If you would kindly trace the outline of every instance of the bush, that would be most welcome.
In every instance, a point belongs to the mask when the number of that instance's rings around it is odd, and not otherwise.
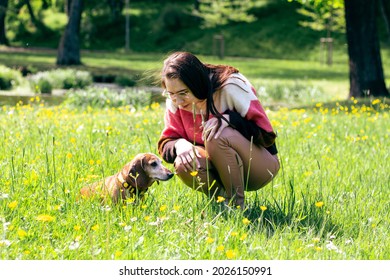
[[[29,77],[30,84],[35,94],[36,93],[45,93],[50,94],[52,91],[53,87],[53,83],[49,75],[47,75],[47,72],[37,72],[39,73],[33,75]]]
[[[89,72],[72,69],[57,69],[55,70],[39,72],[31,76],[30,77],[30,83],[35,93],[50,93],[52,89],[72,89],[70,88],[82,89],[92,84],[92,77]],[[50,92],[45,92],[42,87],[46,89],[50,88]]]
[[[151,93],[144,90],[128,89],[124,89],[119,91],[115,90],[110,90],[106,88],[90,88],[86,90],[77,90],[69,91],[64,105],[68,105],[78,107],[91,107],[96,108],[117,107],[130,106],[136,108],[143,107],[150,104],[151,97]]]
[[[15,87],[20,84],[22,80],[22,76],[20,72],[2,65],[0,65],[0,90],[9,90]]]
[[[269,99],[273,101],[279,101],[286,100],[290,102],[310,102],[313,100],[320,100],[325,95],[322,89],[317,86],[314,86],[308,83],[297,81],[296,80],[293,84],[287,83],[264,85],[260,86],[257,92],[260,99]]]
[[[51,84],[48,80],[44,79],[40,79],[37,84],[37,90],[39,90],[35,93],[38,93],[51,94],[53,89]]]
[[[136,79],[134,77],[122,76],[117,76],[115,79],[115,83],[120,86],[125,87],[132,87],[136,85]]]

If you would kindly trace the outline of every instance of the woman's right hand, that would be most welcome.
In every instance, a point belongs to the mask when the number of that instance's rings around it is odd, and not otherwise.
[[[202,157],[201,156],[199,152],[193,144],[188,141],[184,139],[179,139],[175,144],[176,154],[177,156],[174,163],[177,168],[180,165],[182,165],[187,173],[189,170],[199,169],[200,168],[200,164],[198,158],[198,157]]]

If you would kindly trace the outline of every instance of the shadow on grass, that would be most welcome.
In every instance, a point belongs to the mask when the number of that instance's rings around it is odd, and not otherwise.
[[[276,232],[284,231],[286,228],[307,234],[310,233],[318,237],[325,237],[336,232],[340,232],[340,228],[332,222],[331,216],[324,208],[321,199],[314,201],[309,200],[302,192],[298,200],[295,192],[293,183],[291,181],[290,183],[289,193],[280,201],[275,200],[259,202],[257,198],[253,203],[248,205],[247,209],[244,213],[244,216],[251,221],[252,228],[253,228],[259,231],[264,231],[269,238]]]

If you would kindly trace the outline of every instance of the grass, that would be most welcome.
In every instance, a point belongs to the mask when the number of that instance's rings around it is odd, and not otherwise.
[[[33,97],[28,104],[3,107],[0,113],[1,140],[0,163],[3,175],[0,179],[0,259],[80,260],[135,259],[139,260],[152,259],[211,259],[352,260],[390,259],[389,242],[389,146],[389,105],[383,100],[319,103],[298,109],[284,108],[269,111],[269,116],[278,134],[278,146],[282,167],[273,184],[255,193],[247,193],[246,201],[248,208],[244,211],[224,211],[218,203],[210,202],[205,197],[184,186],[177,178],[153,186],[144,201],[138,205],[106,206],[98,202],[78,199],[79,189],[84,185],[114,173],[137,153],[144,151],[156,152],[156,143],[163,125],[163,107],[156,103],[139,109],[128,107],[79,109],[63,105],[47,106],[37,97]]]

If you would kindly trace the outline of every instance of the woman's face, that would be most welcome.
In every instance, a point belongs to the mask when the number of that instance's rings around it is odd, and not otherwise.
[[[198,105],[196,104],[203,103],[203,102],[195,97],[191,91],[181,80],[176,78],[172,79],[167,79],[166,77],[165,82],[165,95],[172,100],[172,102],[176,105],[181,109],[189,111],[193,111],[193,104]]]

